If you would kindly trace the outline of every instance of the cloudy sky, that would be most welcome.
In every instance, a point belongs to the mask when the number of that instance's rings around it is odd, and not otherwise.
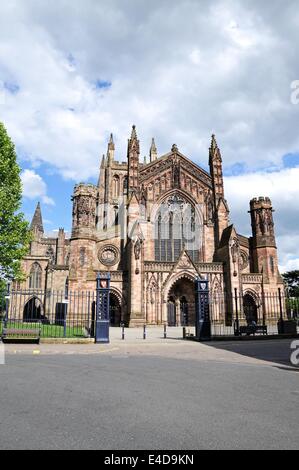
[[[60,0],[59,5],[43,0],[12,0],[1,3],[0,36],[0,115],[16,145],[21,166],[24,189],[23,211],[29,219],[37,202],[41,200],[46,230],[50,232],[61,226],[71,229],[71,207],[70,198],[74,183],[82,181],[96,182],[101,155],[105,152],[109,133],[114,132],[117,159],[124,161],[126,157],[126,144],[131,125],[135,122],[141,143],[141,155],[148,155],[151,137],[155,136],[159,154],[166,153],[175,142],[181,151],[201,166],[207,168],[210,135],[214,132],[222,152],[225,176],[225,190],[231,211],[231,218],[240,233],[250,235],[248,208],[250,197],[271,196],[275,210],[276,229],[282,270],[299,268],[299,99],[294,99],[294,81],[299,80],[299,6],[296,0],[273,0],[269,2],[254,0],[231,1],[175,0]]]

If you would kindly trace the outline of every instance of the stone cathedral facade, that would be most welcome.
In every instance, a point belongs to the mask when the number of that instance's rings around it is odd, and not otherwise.
[[[182,153],[175,144],[166,155],[159,155],[153,138],[149,154],[149,160],[141,163],[139,143],[135,126],[133,126],[124,163],[116,160],[114,140],[111,134],[106,155],[102,159],[98,184],[77,184],[73,191],[72,231],[67,239],[64,230],[60,229],[57,238],[47,238],[44,233],[40,204],[36,209],[31,225],[34,235],[30,253],[22,262],[28,279],[19,287],[27,290],[63,291],[67,283],[69,291],[95,291],[97,273],[110,271],[111,276],[110,316],[112,324],[117,325],[122,321],[129,325],[137,326],[145,323],[154,325],[167,323],[171,325],[194,324],[195,309],[194,294],[194,280],[199,277],[209,279],[212,313],[214,321],[227,322],[233,314],[234,305],[227,300],[236,290],[243,300],[243,309],[260,309],[262,292],[277,293],[277,289],[284,286],[279,272],[271,201],[266,196],[252,199],[249,205],[252,228],[252,236],[248,238],[240,234],[229,218],[229,205],[225,198],[222,170],[222,157],[214,135],[209,150],[209,172],[205,171]]]

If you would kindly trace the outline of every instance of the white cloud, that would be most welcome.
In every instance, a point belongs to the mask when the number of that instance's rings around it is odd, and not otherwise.
[[[251,169],[280,164],[283,153],[299,151],[299,136],[297,129],[299,107],[290,103],[290,83],[299,77],[295,59],[298,55],[298,29],[295,21],[296,7],[291,0],[277,6],[277,15],[257,1],[209,1],[147,2],[121,2],[113,0],[89,0],[76,2],[76,8],[70,0],[63,0],[59,11],[51,3],[17,0],[2,5],[2,13],[6,20],[0,30],[0,79],[4,82],[15,83],[20,87],[17,93],[5,92],[5,105],[2,104],[1,115],[20,151],[31,162],[41,161],[52,165],[66,177],[76,179],[93,177],[98,168],[100,154],[106,150],[106,138],[112,130],[116,135],[118,157],[123,160],[126,155],[126,141],[131,123],[135,123],[141,138],[142,154],[147,153],[151,137],[155,135],[160,152],[166,152],[175,140],[181,150],[200,163],[206,163],[210,134],[215,130],[225,156],[227,165],[242,161]],[[111,81],[112,85],[109,89],[98,89],[93,85],[98,79]]]
[[[0,81],[9,85],[1,89],[0,100],[1,117],[16,145],[20,156],[36,169],[41,161],[65,177],[78,181],[97,177],[100,157],[106,150],[106,142],[110,132],[115,133],[116,157],[120,160],[126,159],[126,143],[131,124],[136,123],[143,156],[148,153],[151,137],[155,135],[159,153],[166,153],[175,141],[181,151],[201,165],[207,165],[210,134],[216,132],[226,168],[236,163],[243,163],[249,175],[227,178],[226,192],[232,211],[232,219],[243,232],[250,233],[248,202],[254,195],[270,195],[273,200],[281,261],[285,265],[299,258],[290,234],[298,235],[298,218],[296,181],[297,171],[281,170],[284,154],[299,152],[299,136],[298,129],[299,105],[291,104],[291,83],[299,78],[298,6],[293,0],[262,2],[255,0],[214,0],[145,1],[93,0],[61,0],[59,9],[51,2],[15,0],[1,4],[1,14],[5,19],[0,28]],[[112,82],[109,88],[95,88],[97,80]],[[275,168],[275,173],[260,173],[261,169]],[[38,191],[48,203],[46,189]],[[31,186],[27,188],[27,197],[33,190]]]
[[[291,168],[269,173],[265,172],[256,173],[252,173],[236,176],[230,176],[225,178],[225,192],[231,211],[231,221],[236,224],[237,230],[247,236],[251,234],[250,220],[250,216],[247,212],[249,209],[249,202],[253,197],[268,196],[271,198],[274,210],[274,218],[280,264],[282,272],[289,269],[289,265],[299,269],[299,207],[298,203],[299,199],[299,168]]]
[[[32,170],[26,169],[21,174],[21,179],[23,187],[23,197],[30,199],[40,199],[44,204],[51,205],[55,205],[54,200],[47,195],[47,188],[46,184],[42,178],[36,172]]]

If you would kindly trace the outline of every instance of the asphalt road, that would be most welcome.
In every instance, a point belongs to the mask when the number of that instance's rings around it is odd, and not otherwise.
[[[241,344],[220,344],[208,346],[211,355],[222,349],[220,354],[228,354],[226,361],[215,360],[179,359],[179,353],[174,358],[134,352],[129,353],[117,348],[107,354],[80,354],[80,348],[73,354],[8,354],[5,365],[0,367],[0,449],[182,449],[299,449],[299,370],[286,368],[285,357],[273,365],[270,355],[282,356],[277,351],[287,349],[278,342]],[[261,350],[265,349],[269,364],[258,360],[253,363],[242,363],[242,359],[252,351],[251,344]],[[240,361],[230,361],[228,348],[242,348]],[[176,343],[175,348],[180,352],[181,343]]]

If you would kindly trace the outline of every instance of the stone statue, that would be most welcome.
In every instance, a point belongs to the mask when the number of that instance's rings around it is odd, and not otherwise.
[[[141,248],[141,241],[139,237],[138,237],[134,245],[134,251],[135,259],[138,260],[139,260],[140,256]]]
[[[234,265],[237,262],[239,253],[239,242],[237,238],[234,238],[231,245],[231,250],[232,258]]]

